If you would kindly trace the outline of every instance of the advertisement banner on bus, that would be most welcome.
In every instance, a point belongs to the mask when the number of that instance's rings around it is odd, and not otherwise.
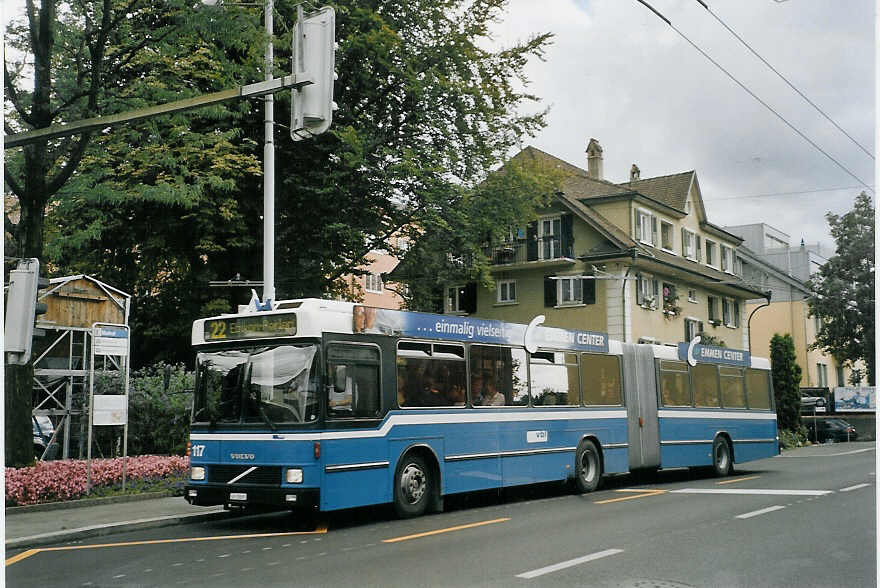
[[[374,308],[359,305],[354,308],[353,332],[358,333],[369,333],[422,338],[514,345],[524,345],[527,325],[491,320]],[[607,353],[609,348],[608,337],[605,333],[538,326],[529,336],[540,347],[561,347],[587,351]]]
[[[709,363],[747,367],[751,365],[750,351],[715,346],[703,345],[693,342],[682,342],[678,343],[678,349],[679,359],[687,361],[693,365],[696,363]]]

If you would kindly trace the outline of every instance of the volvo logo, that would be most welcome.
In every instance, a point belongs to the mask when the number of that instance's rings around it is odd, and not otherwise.
[[[234,460],[254,460],[256,456],[252,453],[230,453],[230,458]]]

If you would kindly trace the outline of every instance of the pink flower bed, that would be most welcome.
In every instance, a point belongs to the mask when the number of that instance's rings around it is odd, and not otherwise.
[[[78,499],[86,496],[87,482],[87,462],[83,460],[58,460],[60,461],[38,462],[35,466],[19,468],[5,468],[6,505],[24,505]],[[127,481],[147,479],[157,479],[187,473],[189,466],[189,458],[178,456],[148,456],[129,457],[126,472]],[[92,483],[93,487],[118,485],[122,482],[123,457],[114,459],[93,459],[91,469]]]

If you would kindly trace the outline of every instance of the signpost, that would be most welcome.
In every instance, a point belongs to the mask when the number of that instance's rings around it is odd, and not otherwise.
[[[92,340],[89,369],[90,375],[88,448],[87,453],[87,493],[92,488],[91,467],[93,432],[93,426],[123,426],[123,456],[122,487],[125,491],[127,458],[127,420],[129,391],[130,347],[130,328],[125,325],[95,323],[92,327],[91,334]],[[95,394],[94,389],[96,357],[102,357],[102,372],[108,372],[108,361],[123,380],[124,394]]]

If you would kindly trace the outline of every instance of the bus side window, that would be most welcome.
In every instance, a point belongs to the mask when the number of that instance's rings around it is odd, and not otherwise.
[[[622,404],[621,395],[621,378],[619,357],[615,355],[591,354],[581,354],[581,375],[582,397],[586,406],[618,406]]]
[[[347,345],[334,345],[328,348],[328,378],[327,395],[328,415],[332,418],[358,417],[371,418],[378,416],[380,407],[379,394],[379,353],[376,348],[369,346]]]
[[[747,404],[750,409],[770,409],[770,388],[769,379],[770,373],[765,370],[760,370],[749,368],[746,371],[746,386]]]

